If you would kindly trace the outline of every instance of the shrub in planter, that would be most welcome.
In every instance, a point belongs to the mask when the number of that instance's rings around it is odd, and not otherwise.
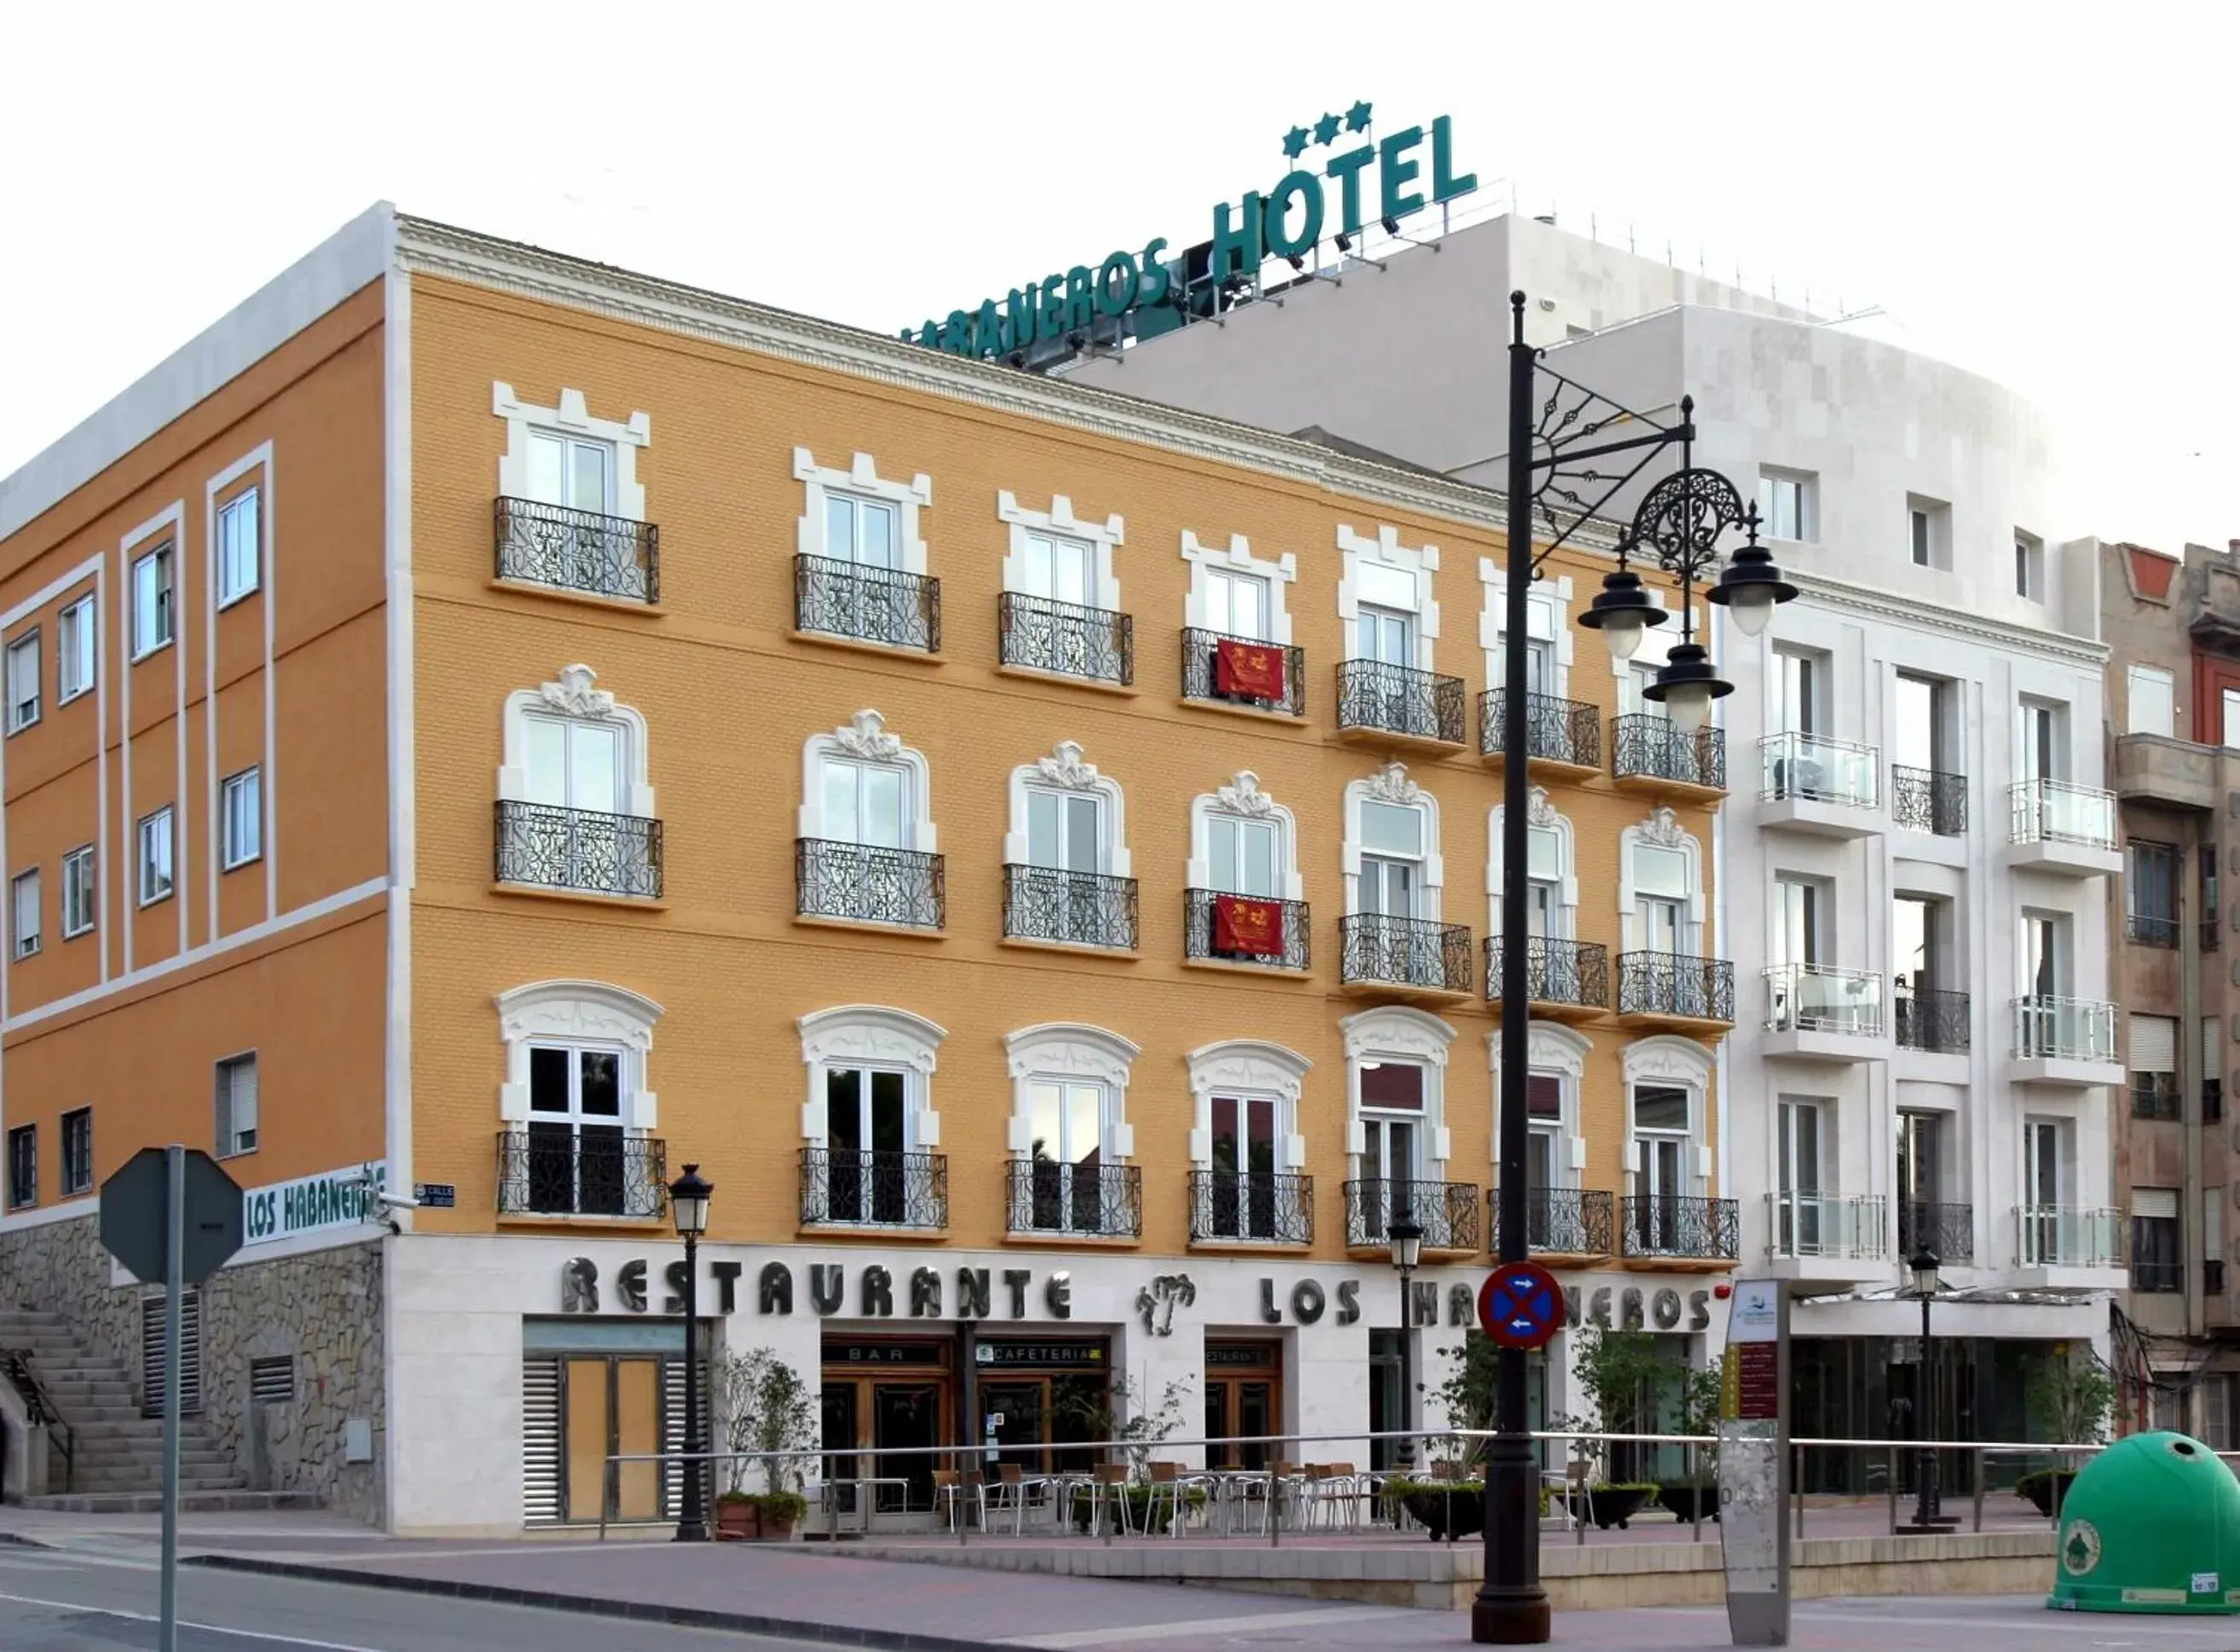
[[[797,1493],[783,1492],[753,1494],[728,1490],[716,1500],[717,1540],[743,1541],[784,1541],[807,1510],[807,1500]]]
[[[1450,1535],[1458,1537],[1476,1535],[1483,1531],[1484,1485],[1482,1481],[1437,1481],[1392,1480],[1384,1483],[1383,1493],[1389,1502],[1397,1503],[1425,1529],[1431,1541],[1441,1541]]]
[[[1682,1481],[1660,1486],[1657,1500],[1679,1521],[1692,1521],[1697,1519],[1700,1507],[1701,1517],[1716,1522],[1719,1519],[1719,1488],[1716,1476],[1707,1476],[1693,1481]]]
[[[2068,1469],[2034,1470],[2023,1475],[2016,1482],[2015,1492],[2033,1504],[2042,1516],[2057,1517],[2067,1491],[2077,1473]]]
[[[1661,1488],[1652,1482],[1624,1483],[1598,1482],[1586,1489],[1583,1510],[1580,1509],[1581,1498],[1575,1490],[1571,1495],[1574,1509],[1600,1529],[1627,1529],[1630,1519],[1643,1507],[1657,1498]]]
[[[1130,1529],[1141,1533],[1164,1535],[1170,1527],[1173,1505],[1170,1492],[1162,1489],[1154,1505],[1150,1483],[1137,1481],[1124,1487]],[[1086,1534],[1090,1529],[1093,1505],[1090,1488],[1077,1486],[1074,1489],[1070,1518],[1077,1529]],[[1106,1487],[1102,1503],[1102,1520],[1117,1529],[1119,1511],[1114,1507],[1115,1488]],[[1202,1487],[1183,1488],[1183,1499],[1186,1507],[1195,1511],[1203,1507],[1208,1495]]]

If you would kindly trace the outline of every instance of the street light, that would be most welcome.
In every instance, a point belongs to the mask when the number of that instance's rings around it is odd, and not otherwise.
[[[668,1190],[676,1228],[684,1245],[685,1388],[683,1453],[684,1460],[680,1517],[674,1542],[708,1542],[704,1482],[706,1444],[702,1431],[697,1276],[697,1245],[706,1228],[713,1186],[699,1176],[697,1164],[688,1163]]]
[[[1530,590],[1539,563],[1637,478],[1658,451],[1679,445],[1682,469],[1649,488],[1619,548],[1619,562],[1578,622],[1602,633],[1614,659],[1631,658],[1647,630],[1670,617],[1650,600],[1632,563],[1648,557],[1681,580],[1683,636],[1644,696],[1663,703],[1679,729],[1700,729],[1715,698],[1730,692],[1694,636],[1694,588],[1721,565],[1720,541],[1730,530],[1747,528],[1748,542],[1709,593],[1748,635],[1762,631],[1773,606],[1797,595],[1757,543],[1757,514],[1723,475],[1692,465],[1693,398],[1683,398],[1679,424],[1664,426],[1545,368],[1524,336],[1525,294],[1511,293],[1503,680],[1501,934],[1512,938],[1528,935],[1530,745],[1526,716]],[[1471,1638],[1479,1643],[1538,1644],[1550,1638],[1550,1606],[1539,1580],[1538,1463],[1529,1426],[1529,1367],[1524,1349],[1498,1349],[1495,1431],[1486,1456],[1483,1581],[1472,1605]],[[1529,949],[1513,943],[1500,949],[1500,1032],[1497,1262],[1529,1261]],[[1572,517],[1536,552],[1532,530],[1536,515],[1554,523],[1558,508]],[[1636,456],[1605,472],[1596,463],[1620,453]]]
[[[1386,1236],[1400,1281],[1400,1345],[1401,1427],[1403,1436],[1397,1455],[1403,1469],[1412,1465],[1414,1455],[1414,1383],[1410,1292],[1412,1274],[1419,1264],[1423,1230],[1408,1211],[1386,1223]]]
[[[1921,1303],[1922,1325],[1917,1371],[1918,1390],[1915,1412],[1917,1440],[1920,1442],[1917,1471],[1918,1491],[1915,1523],[1917,1530],[1930,1530],[1937,1525],[1940,1513],[1937,1455],[1930,1442],[1933,1435],[1934,1386],[1930,1305],[1941,1289],[1939,1257],[1925,1245],[1909,1260],[1914,1293]]]

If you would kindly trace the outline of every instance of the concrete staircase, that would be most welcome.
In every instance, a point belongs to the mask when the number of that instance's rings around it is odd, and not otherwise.
[[[163,1426],[160,1417],[143,1417],[127,1374],[83,1348],[62,1316],[0,1308],[0,1349],[23,1352],[54,1409],[68,1427],[73,1450],[69,1489],[25,1500],[27,1507],[77,1512],[144,1512],[160,1509],[163,1471]],[[181,1509],[196,1510],[317,1507],[317,1499],[304,1494],[250,1492],[243,1475],[210,1439],[198,1417],[183,1418],[180,1464]],[[50,1483],[59,1489],[63,1476],[59,1429],[50,1443]]]

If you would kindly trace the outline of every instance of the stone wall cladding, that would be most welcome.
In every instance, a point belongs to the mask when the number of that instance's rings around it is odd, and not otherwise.
[[[387,1411],[383,1356],[383,1260],[380,1243],[372,1241],[265,1261],[249,1260],[223,1270],[201,1287],[201,1366],[203,1430],[262,1489],[317,1493],[334,1510],[377,1525],[385,1519],[384,1441]],[[64,1315],[87,1348],[126,1372],[137,1395],[141,1369],[139,1286],[111,1287],[111,1261],[100,1245],[97,1217],[0,1233],[0,1303]],[[250,1438],[250,1362],[278,1356],[295,1361],[295,1401],[270,1408],[258,1475]],[[345,1422],[361,1418],[370,1425],[373,1457],[364,1464],[343,1462]]]

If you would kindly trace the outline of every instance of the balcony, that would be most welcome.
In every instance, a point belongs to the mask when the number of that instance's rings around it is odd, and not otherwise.
[[[1657,714],[1632,713],[1612,719],[1612,780],[1622,788],[1658,795],[1673,794],[1699,797],[1727,790],[1724,730],[1709,725],[1690,733]]]
[[[1881,833],[1878,749],[1803,733],[1786,732],[1770,736],[1760,742],[1762,777],[1758,823],[1764,827],[1842,840],[1860,838]]]
[[[1890,769],[1892,822],[1898,829],[1943,836],[1964,836],[1968,828],[1968,794],[1966,776],[1893,764]]]
[[[660,901],[663,892],[663,823],[658,819],[505,800],[496,803],[495,876],[499,884],[648,901]]]
[[[658,529],[654,524],[502,496],[494,506],[496,576],[500,580],[530,583],[650,607],[659,602]]]
[[[1879,1047],[1885,1033],[1883,976],[1877,973],[1808,963],[1770,967],[1764,972],[1769,1004],[1763,1053],[1845,1062],[1882,1058],[1885,1052]]]
[[[1601,763],[1600,715],[1595,706],[1536,692],[1523,696],[1525,736],[1530,767],[1583,773],[1599,771]],[[1496,688],[1480,696],[1480,746],[1483,757],[1497,763],[1504,758],[1505,691]]]
[[[1406,1215],[1422,1228],[1423,1250],[1469,1254],[1482,1250],[1479,1189],[1470,1183],[1361,1180],[1344,1184],[1348,1249],[1387,1250],[1389,1225]]]
[[[1591,1020],[1606,1012],[1610,1003],[1607,950],[1600,944],[1550,937],[1528,937],[1524,963],[1526,996],[1536,1014],[1559,1020]],[[1504,949],[1502,937],[1493,936],[1484,942],[1487,1001],[1497,1002],[1502,998]]]
[[[1473,991],[1470,935],[1468,926],[1377,914],[1352,914],[1341,918],[1341,983],[1350,990],[1370,994],[1432,998],[1469,996]]]
[[[807,1147],[800,1151],[801,1227],[875,1227],[904,1230],[940,1231],[948,1226],[947,1156],[939,1153]]]
[[[1303,648],[1268,643],[1197,629],[1185,629],[1182,634],[1182,696],[1185,700],[1234,707],[1300,718],[1305,716],[1305,666]]]
[[[2038,995],[2012,1000],[2013,1034],[2010,1081],[2085,1088],[2123,1083],[2125,1074],[2117,1055],[2117,1007],[2111,1003]]]
[[[1707,1024],[1732,1025],[1735,1011],[1733,967],[1730,962],[1680,954],[1640,951],[1618,956],[1618,1017],[1631,1025],[1652,1028],[1669,1026],[1696,1030]]]
[[[2125,916],[2125,939],[2129,943],[2174,950],[2179,946],[2180,925],[2177,918],[2130,911]]]
[[[2133,1071],[2129,1077],[2131,1117],[2136,1120],[2156,1122],[2181,1122],[2183,1117],[2181,1097],[2176,1073],[2151,1073]]]
[[[526,1126],[497,1133],[497,1211],[501,1216],[597,1218],[621,1222],[660,1222],[667,1214],[665,1144],[662,1140],[626,1134],[622,1127],[531,1122]]]
[[[2120,875],[2123,862],[2116,838],[2116,801],[2111,792],[2038,778],[2010,786],[2010,865],[2078,878]]]
[[[1186,961],[1272,970],[1307,971],[1311,963],[1310,907],[1305,902],[1246,897],[1206,889],[1185,889],[1184,954]]]
[[[1974,1261],[1972,1205],[1901,1199],[1897,1203],[1899,1259],[1907,1261],[1925,1247],[1944,1265],[1969,1265]]]
[[[1962,991],[1915,988],[1902,976],[1897,982],[1893,996],[1895,1041],[1899,1049],[1928,1053],[1964,1055],[1971,1049],[1970,995]]]
[[[2137,801],[2171,808],[2208,811],[2216,808],[2221,755],[2217,748],[2163,736],[2131,732],[2116,736],[2111,776],[2117,796],[2124,801]]]
[[[1337,666],[1338,730],[1341,737],[1379,746],[1403,746],[1443,751],[1461,747],[1465,742],[1464,688],[1462,680],[1417,669],[1370,660],[1348,660]]]
[[[1678,1264],[1731,1262],[1740,1258],[1738,1206],[1735,1199],[1663,1195],[1627,1196],[1617,1202],[1622,1256],[1627,1260]]]
[[[1117,686],[1129,686],[1133,681],[1133,632],[1130,615],[1005,591],[998,598],[999,659],[1003,666]]]
[[[899,929],[938,931],[945,923],[945,875],[941,855],[829,840],[801,839],[797,840],[797,914],[801,917],[891,926]]]
[[[1770,1270],[1773,1276],[1808,1287],[1817,1284],[1839,1289],[1889,1277],[1890,1269],[1885,1202],[1881,1197],[1777,1192],[1766,1194]]]
[[[1059,1235],[1117,1239],[1136,1239],[1142,1232],[1142,1180],[1140,1166],[1067,1163],[1041,1158],[1006,1162],[1007,1232],[1019,1236]]]
[[[1190,1242],[1202,1245],[1308,1246],[1313,1242],[1313,1178],[1306,1175],[1211,1169],[1190,1172]]]
[[[1091,949],[1133,952],[1137,944],[1138,896],[1137,880],[1048,867],[1009,864],[1004,867],[1003,935],[1006,938]]]
[[[936,578],[805,554],[796,556],[796,630],[803,634],[852,641],[892,649],[933,654],[941,648],[940,582]]]
[[[2016,1262],[2024,1288],[2122,1289],[2125,1282],[2122,1214],[2113,1209],[2053,1206],[2023,1206],[2016,1208]]]
[[[1579,1189],[1533,1187],[1527,1191],[1527,1232],[1529,1249],[1532,1255],[1598,1259],[1613,1255],[1613,1196],[1608,1191]],[[1498,1212],[1498,1190],[1488,1189],[1488,1208]],[[1494,1218],[1493,1242],[1498,1244],[1498,1215]]]

